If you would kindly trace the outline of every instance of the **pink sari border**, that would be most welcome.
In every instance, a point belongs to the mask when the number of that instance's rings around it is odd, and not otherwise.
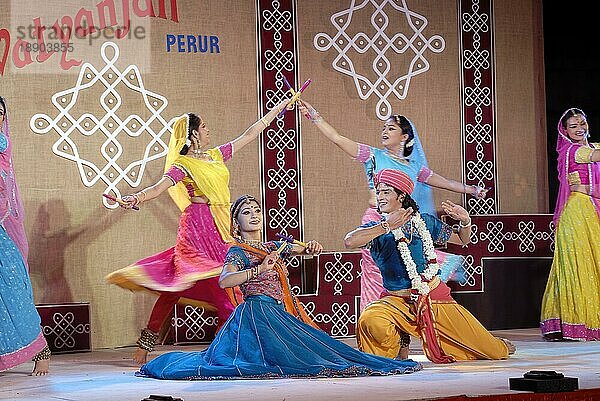
[[[40,332],[37,337],[30,344],[15,351],[11,353],[0,356],[0,371],[3,371],[19,365],[30,360],[45,347],[47,343],[43,335],[40,330]]]
[[[543,335],[555,333],[562,333],[562,338],[569,340],[588,341],[596,341],[600,340],[600,328],[589,328],[582,324],[565,323],[558,318],[551,318],[540,323],[540,328]]]

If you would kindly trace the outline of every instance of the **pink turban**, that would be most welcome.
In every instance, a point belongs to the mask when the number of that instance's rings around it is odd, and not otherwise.
[[[380,183],[384,183],[393,187],[409,195],[413,192],[414,184],[410,177],[405,173],[399,170],[391,169],[383,169],[378,172],[374,180],[375,186],[376,186]]]

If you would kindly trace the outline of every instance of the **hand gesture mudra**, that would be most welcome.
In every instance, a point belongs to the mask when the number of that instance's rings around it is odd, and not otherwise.
[[[121,198],[122,203],[120,201],[119,206],[125,209],[130,209],[132,208],[139,203],[139,200],[133,195],[126,195]]]
[[[306,243],[305,253],[307,254],[314,255],[318,255],[322,252],[323,248],[321,244],[315,240],[311,240]]]
[[[403,225],[409,221],[413,214],[413,209],[410,207],[405,209],[401,208],[392,212],[388,214],[386,220],[389,224],[390,229],[393,230]]]
[[[469,214],[466,209],[459,205],[454,203],[449,200],[441,202],[441,206],[445,213],[452,218],[459,221],[464,225],[470,224],[471,220]]]
[[[276,262],[280,255],[276,252],[271,252],[264,258],[262,263],[259,266],[259,273],[265,272],[270,270],[274,270]]]
[[[477,199],[484,199],[486,196],[489,189],[475,185],[474,188],[474,192],[472,196],[476,198]]]

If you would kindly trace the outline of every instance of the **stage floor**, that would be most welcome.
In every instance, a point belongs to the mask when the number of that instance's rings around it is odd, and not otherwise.
[[[152,394],[180,397],[185,401],[208,400],[307,400],[360,400],[365,401],[394,400],[419,400],[464,395],[470,396],[508,394],[519,393],[509,389],[508,378],[521,376],[529,370],[554,370],[562,373],[566,376],[579,378],[579,389],[600,389],[600,342],[544,342],[536,329],[494,331],[496,335],[508,338],[517,345],[517,351],[510,359],[502,361],[486,361],[460,362],[448,365],[435,365],[426,360],[417,341],[411,343],[411,358],[424,363],[424,370],[412,374],[393,376],[334,379],[293,379],[210,381],[165,381],[136,377],[134,373],[136,369],[129,360],[133,348],[106,349],[86,353],[55,355],[52,362],[50,375],[43,377],[32,377],[28,375],[32,367],[32,363],[25,364],[0,374],[0,400],[35,400],[138,401]],[[195,351],[206,346],[164,346],[157,349],[156,355],[175,349]],[[355,347],[354,339],[343,340]]]

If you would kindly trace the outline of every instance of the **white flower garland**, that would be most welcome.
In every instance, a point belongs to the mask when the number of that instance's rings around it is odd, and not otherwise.
[[[428,284],[422,280],[421,275],[428,281],[437,275],[439,268],[437,261],[432,237],[424,221],[418,212],[412,216],[410,220],[416,229],[423,242],[424,252],[426,259],[427,267],[423,273],[419,274],[415,263],[408,247],[408,241],[401,227],[391,230],[397,242],[397,247],[406,266],[409,277],[411,280],[412,289],[416,289],[420,295],[427,295],[430,291]]]

